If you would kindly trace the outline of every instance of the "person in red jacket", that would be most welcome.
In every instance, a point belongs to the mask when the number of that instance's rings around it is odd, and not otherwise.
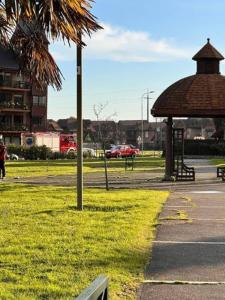
[[[5,162],[7,154],[6,147],[5,147],[3,142],[1,140],[0,142],[0,178],[3,179],[4,179],[6,173],[5,170]]]

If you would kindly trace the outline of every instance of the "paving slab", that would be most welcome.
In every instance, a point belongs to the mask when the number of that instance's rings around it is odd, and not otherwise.
[[[205,161],[189,161],[187,164],[191,166],[195,166],[197,173],[197,182],[180,183],[171,184],[171,193],[160,215],[160,223],[157,227],[157,231],[156,238],[153,244],[152,255],[150,263],[146,268],[145,278],[151,280],[157,280],[162,281],[162,284],[144,283],[141,288],[138,299],[144,300],[147,299],[225,299],[225,189],[225,183],[216,178],[216,168]],[[190,284],[167,284],[166,281],[179,281],[190,282]],[[189,220],[180,220],[181,212]],[[197,285],[192,282],[199,282],[204,284]],[[215,286],[211,282],[218,282]],[[206,281],[211,284],[205,285]]]
[[[211,299],[218,300],[225,299],[225,285],[205,285],[201,286],[193,285],[184,285],[176,284],[172,285],[164,284],[144,284],[141,289],[137,300],[172,300],[176,299],[189,300],[213,300]]]
[[[177,195],[177,199],[172,196],[173,197],[168,199],[165,205],[165,207],[170,206],[187,206],[191,207],[196,206],[212,206],[212,207],[216,206],[225,207],[225,194],[193,194],[189,192],[184,192],[181,197],[180,192]]]
[[[209,242],[225,242],[225,222],[214,222],[212,227],[212,222],[195,221],[191,223],[183,223],[177,224],[177,223],[158,225],[157,230],[156,240],[167,241],[197,241],[204,242],[202,241]]]
[[[224,281],[225,277],[225,244],[192,244],[178,244],[170,243],[160,244],[156,243],[153,248],[152,259],[150,264],[146,271],[146,278],[152,279],[169,280],[199,281]]]
[[[190,219],[209,219],[213,221],[215,218],[215,220],[220,219],[225,221],[225,207],[211,206],[204,206],[200,205],[202,206],[191,207],[169,208],[164,208],[164,210],[160,215],[160,217],[171,216],[175,216],[181,212],[185,212]]]

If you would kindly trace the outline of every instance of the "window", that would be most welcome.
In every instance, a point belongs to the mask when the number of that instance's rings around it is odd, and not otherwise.
[[[148,131],[145,131],[145,138],[148,138],[149,136],[149,135]]]
[[[16,145],[20,145],[21,144],[20,141],[20,137],[13,136],[11,139],[12,143],[12,144]]]
[[[2,85],[4,81],[4,73],[2,71],[0,74],[0,84]]]
[[[33,96],[33,105],[40,106],[46,106],[47,101],[47,97],[45,96]]]
[[[1,72],[0,75],[0,84],[6,86],[11,86],[12,80],[12,75],[11,73],[7,73]]]
[[[38,98],[40,97],[36,96],[33,96],[33,105],[38,105],[39,101]]]
[[[3,124],[10,124],[11,123],[11,119],[9,115],[0,115],[0,125]]]
[[[32,121],[34,125],[36,125],[41,126],[42,124],[42,120],[44,120],[40,117],[33,117]]]
[[[21,95],[14,95],[14,103],[16,107],[19,107],[23,105],[23,96]]]
[[[39,97],[39,105],[45,106],[46,104],[46,96],[41,96],[43,97]]]
[[[15,115],[14,118],[14,123],[17,124],[21,124],[19,125],[23,124],[23,117],[18,115]]]

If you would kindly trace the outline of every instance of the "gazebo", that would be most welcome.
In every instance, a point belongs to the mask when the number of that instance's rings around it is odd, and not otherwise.
[[[187,168],[183,162],[183,137],[182,130],[173,129],[173,117],[209,117],[213,118],[225,116],[225,76],[220,74],[220,61],[225,58],[211,45],[209,38],[207,42],[203,47],[192,59],[197,62],[197,74],[182,79],[169,86],[157,99],[152,108],[151,112],[154,117],[167,117],[166,127],[166,158],[165,179],[170,181],[173,175],[179,180],[180,179],[195,180],[193,168]]]

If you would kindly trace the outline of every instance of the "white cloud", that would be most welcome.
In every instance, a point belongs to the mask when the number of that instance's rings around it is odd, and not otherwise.
[[[122,62],[143,62],[162,61],[174,59],[182,59],[191,57],[190,51],[186,49],[181,49],[175,46],[171,45],[171,42],[165,39],[161,39],[157,40],[152,38],[147,32],[136,31],[132,31],[119,27],[114,27],[108,24],[101,24],[105,28],[93,34],[91,38],[87,37],[85,38],[85,42],[87,45],[84,52],[85,56],[89,59],[108,60]],[[63,61],[67,61],[74,60],[75,56],[75,47],[65,47],[62,43],[58,42],[51,46],[51,51],[56,60]]]

